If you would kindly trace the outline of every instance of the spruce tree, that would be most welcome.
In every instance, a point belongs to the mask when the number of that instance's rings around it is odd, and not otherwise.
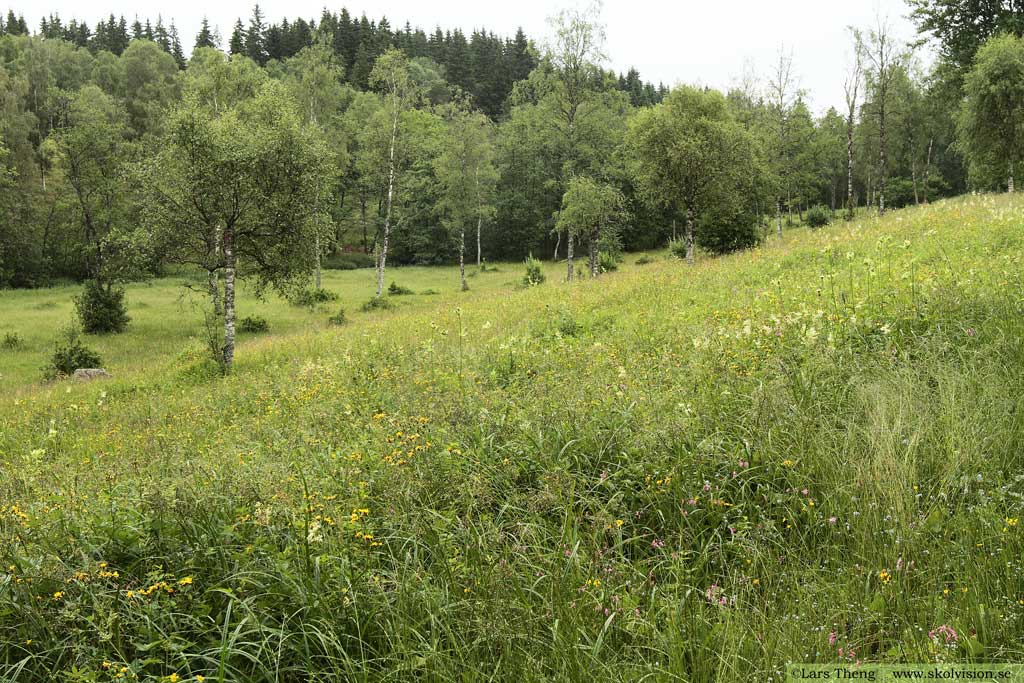
[[[266,27],[262,13],[257,3],[254,7],[245,38],[245,54],[262,66],[266,64],[267,60],[266,43]]]
[[[241,54],[245,54],[245,44],[246,38],[244,29],[240,19],[235,23],[229,43],[229,51],[231,55]]]
[[[207,17],[204,16],[201,23],[201,27],[199,32],[196,36],[194,44],[194,48],[216,48],[217,46],[213,34],[210,29],[209,23]]]

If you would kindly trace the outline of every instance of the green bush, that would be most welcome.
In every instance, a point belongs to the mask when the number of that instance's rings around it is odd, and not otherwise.
[[[644,254],[640,258],[636,260],[635,265],[646,265],[654,262],[656,260],[651,256]]]
[[[599,255],[599,266],[600,272],[612,272],[618,270],[618,263],[613,254],[602,252]]]
[[[124,289],[103,284],[96,280],[88,280],[85,285],[82,294],[74,299],[77,314],[83,330],[87,333],[95,334],[120,333],[126,329],[130,320],[124,304]]]
[[[432,288],[430,288],[420,291],[421,295],[437,295],[441,293],[437,290]]]
[[[669,240],[668,247],[672,256],[679,259],[686,259],[687,247],[685,238],[674,238]]]
[[[103,363],[98,353],[82,344],[79,329],[72,325],[64,331],[61,339],[56,342],[49,364],[43,368],[44,376],[47,379],[70,376],[78,369],[85,368],[99,368]]]
[[[411,295],[416,293],[412,289],[399,285],[394,281],[393,281],[388,288],[388,293],[393,296]]]
[[[269,331],[269,324],[265,318],[258,316],[249,316],[241,319],[238,323],[238,331],[248,333],[264,333]]]
[[[1,347],[7,350],[14,350],[21,347],[24,343],[23,338],[16,332],[6,333],[0,344]]]
[[[340,326],[346,324],[348,322],[344,308],[340,308],[336,314],[329,317],[328,320],[328,324],[331,326]]]
[[[371,312],[377,310],[389,310],[394,308],[394,305],[391,301],[384,297],[375,297],[366,302],[361,307],[362,312]]]
[[[541,262],[530,255],[525,262],[526,271],[522,281],[525,286],[530,286],[542,284],[547,278],[543,272]]]
[[[805,213],[805,221],[809,227],[816,229],[828,225],[832,219],[832,212],[826,207],[818,205],[811,208]]]
[[[328,256],[323,262],[323,266],[328,269],[339,270],[351,270],[363,268],[372,268],[376,266],[376,260],[372,255],[359,252],[341,252]]]
[[[338,295],[331,291],[320,288],[305,288],[295,293],[289,298],[289,302],[295,306],[309,308],[315,308],[318,304],[332,302],[338,300]]]

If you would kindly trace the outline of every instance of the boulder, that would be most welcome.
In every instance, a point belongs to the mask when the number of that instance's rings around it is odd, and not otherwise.
[[[110,374],[105,369],[99,368],[82,368],[74,370],[73,379],[81,381],[90,381],[103,378],[109,378]]]

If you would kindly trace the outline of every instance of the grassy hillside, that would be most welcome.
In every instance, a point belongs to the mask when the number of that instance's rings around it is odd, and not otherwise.
[[[83,336],[84,344],[97,350],[110,372],[117,374],[160,371],[178,362],[182,351],[203,347],[205,337],[204,312],[210,305],[206,293],[184,286],[196,280],[183,274],[128,285],[125,299],[132,321],[126,334]],[[75,319],[74,299],[81,293],[81,285],[67,285],[43,289],[0,291],[0,387],[24,393],[42,380],[42,367],[46,364],[63,329]],[[373,269],[323,271],[323,287],[337,295],[339,301],[318,306],[315,310],[291,305],[269,291],[262,298],[243,280],[239,291],[238,317],[257,316],[267,319],[272,335],[316,332],[329,326],[328,318],[344,307],[348,318],[360,318],[359,307],[375,294],[376,280]],[[415,292],[390,300],[401,307],[433,303],[441,293],[453,293],[459,289],[458,268],[405,267],[389,269],[387,279]],[[511,288],[522,276],[523,264],[498,264],[481,273],[470,267],[471,295]],[[8,335],[16,335],[21,342],[13,348],[3,348],[2,341]],[[565,268],[547,263],[548,277],[561,276]],[[241,353],[245,355],[245,345],[255,337],[240,332]]]
[[[236,375],[222,381],[189,369],[187,359],[104,383],[55,385],[0,401],[0,679],[100,681],[349,681],[782,680],[786,662],[1022,661],[1024,620],[1022,417],[1018,404],[1024,392],[1024,199],[972,197],[815,232],[797,231],[761,250],[687,266],[667,260],[570,286],[554,281],[524,292],[501,288],[360,318],[344,328],[251,342],[241,350]]]

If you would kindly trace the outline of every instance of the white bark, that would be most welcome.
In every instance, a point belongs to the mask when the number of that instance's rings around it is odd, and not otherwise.
[[[226,371],[230,371],[233,363],[235,340],[235,319],[236,315],[235,304],[235,291],[236,269],[234,237],[234,227],[229,227],[224,230],[223,240],[224,248],[225,278],[224,293],[224,332],[223,363]]]
[[[395,175],[395,151],[398,128],[399,109],[396,96],[393,103],[394,110],[393,115],[393,124],[389,155],[388,186],[386,202],[386,210],[381,249],[378,264],[378,279],[376,296],[380,297],[383,292],[387,254],[389,245]]]

